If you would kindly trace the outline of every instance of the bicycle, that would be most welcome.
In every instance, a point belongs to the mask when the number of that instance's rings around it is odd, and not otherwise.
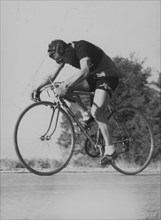
[[[75,131],[73,125],[74,121],[86,137],[85,146],[85,151],[91,158],[101,158],[104,150],[104,141],[100,130],[96,124],[94,126],[94,133],[90,132],[90,129],[86,129],[70,108],[66,99],[55,95],[55,90],[59,83],[52,83],[42,89],[42,91],[46,91],[54,99],[52,101],[41,101],[34,103],[29,106],[20,114],[15,127],[14,135],[15,149],[18,157],[24,166],[31,172],[35,174],[44,176],[53,175],[59,172],[66,167],[73,155],[75,147]],[[111,166],[121,173],[128,175],[134,175],[139,173],[147,167],[151,160],[154,148],[154,140],[150,124],[144,115],[137,109],[133,107],[115,107],[111,100],[108,106],[107,105],[108,112],[107,116],[109,124],[112,141],[115,147],[118,156],[115,160],[111,160]],[[72,91],[76,95],[87,95],[92,96],[93,92]]]

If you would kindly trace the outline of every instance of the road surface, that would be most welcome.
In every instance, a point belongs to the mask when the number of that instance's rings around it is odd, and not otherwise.
[[[95,219],[99,220],[104,219],[119,219],[126,220],[137,219],[152,220],[161,219],[160,214],[161,199],[160,178],[159,173],[147,172],[134,176],[127,176],[114,172],[60,172],[59,174],[48,177],[43,177],[28,173],[1,173],[1,220],[9,219],[20,220],[40,220],[38,219],[46,220],[71,219],[75,220],[79,219]]]

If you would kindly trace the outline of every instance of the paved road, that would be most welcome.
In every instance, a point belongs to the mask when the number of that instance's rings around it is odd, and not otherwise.
[[[121,220],[129,219],[151,219],[153,220],[160,219],[160,196],[160,175],[155,173],[144,173],[134,176],[128,176],[122,175],[116,172],[90,172],[72,173],[60,172],[59,174],[48,177],[42,177],[27,173],[1,173],[1,219],[30,220],[28,219],[37,220],[41,219],[43,220],[74,219],[72,220],[81,219],[111,219],[123,219]]]

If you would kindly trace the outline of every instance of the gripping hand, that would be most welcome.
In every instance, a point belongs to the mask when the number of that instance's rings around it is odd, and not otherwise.
[[[40,99],[40,93],[41,93],[39,89],[35,90],[34,90],[31,95],[31,99],[36,102],[42,101]]]

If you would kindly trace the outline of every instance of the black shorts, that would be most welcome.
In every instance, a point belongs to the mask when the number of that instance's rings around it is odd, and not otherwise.
[[[112,93],[117,87],[119,83],[119,77],[115,76],[114,76],[98,77],[94,79],[92,76],[88,78],[87,79],[87,80],[89,84],[91,91],[95,91],[97,89],[101,89],[107,92],[108,94],[109,92],[110,97],[112,97]]]

